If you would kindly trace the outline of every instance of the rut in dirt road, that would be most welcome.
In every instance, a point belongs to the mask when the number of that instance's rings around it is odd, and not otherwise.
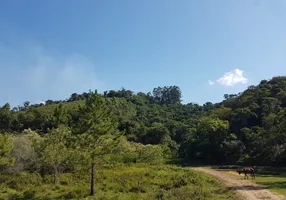
[[[191,168],[214,176],[219,179],[227,185],[225,186],[227,186],[236,191],[238,195],[242,198],[246,200],[286,200],[284,196],[276,194],[268,190],[263,188],[252,182],[248,180],[244,180],[240,178],[233,175],[227,174],[226,173],[211,169],[197,167],[199,168]]]

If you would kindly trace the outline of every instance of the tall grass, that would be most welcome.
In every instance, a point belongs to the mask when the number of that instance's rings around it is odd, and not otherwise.
[[[52,185],[52,177],[48,176],[43,178],[36,174],[21,173],[17,175],[7,174],[1,174],[0,195],[0,199],[37,199],[41,200],[56,199],[94,199],[98,200],[102,199],[126,199],[130,200],[145,199],[167,199],[169,200],[176,199],[180,200],[191,199],[197,200],[202,199],[210,200],[223,199],[234,199],[233,192],[223,187],[220,182],[211,177],[190,169],[167,165],[151,165],[137,164],[129,166],[121,166],[97,169],[96,174],[95,189],[96,193],[94,197],[89,197],[89,179],[88,174],[84,171],[72,174],[64,174],[60,175],[58,185]]]

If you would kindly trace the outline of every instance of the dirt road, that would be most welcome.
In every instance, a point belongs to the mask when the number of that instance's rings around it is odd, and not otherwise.
[[[243,177],[233,175],[220,171],[212,169],[206,168],[195,167],[194,170],[197,170],[214,176],[224,182],[227,186],[236,191],[241,198],[247,200],[285,200],[286,198],[285,197],[281,195],[275,194],[266,189],[264,189],[256,184],[248,180],[244,180]]]

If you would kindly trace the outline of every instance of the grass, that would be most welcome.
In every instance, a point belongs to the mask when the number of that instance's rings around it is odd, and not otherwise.
[[[258,175],[255,181],[256,183],[265,187],[265,188],[277,193],[281,194],[285,196],[286,196],[286,173],[282,173],[279,175]]]
[[[228,189],[222,186],[220,182],[214,178],[205,174],[191,170],[192,169],[168,165],[143,165],[136,164],[136,165],[105,168],[98,169],[96,172],[96,182],[95,189],[96,193],[94,197],[89,197],[89,179],[88,174],[83,173],[69,174],[62,174],[59,179],[59,184],[55,185],[52,184],[52,177],[47,177],[43,179],[37,174],[22,173],[20,174],[0,174],[0,199],[36,199],[40,200],[59,199],[84,199],[93,200],[114,199],[118,200],[157,199],[166,199],[171,200],[176,199],[180,200],[191,199],[197,200],[202,199],[208,200],[235,199],[234,193]]]
[[[47,114],[48,115],[53,114],[54,110],[61,104],[50,104],[51,105],[46,105],[34,108],[36,109],[34,110],[36,110],[43,114]],[[79,100],[81,101],[67,102],[61,103],[63,104],[63,108],[66,110],[73,110],[79,108],[77,107],[84,104],[84,101],[83,100]],[[25,112],[27,111],[22,111]]]

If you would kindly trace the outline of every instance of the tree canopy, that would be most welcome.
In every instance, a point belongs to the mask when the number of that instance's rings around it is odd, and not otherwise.
[[[146,93],[140,92],[136,93],[126,89],[105,91],[102,95],[96,92],[89,92],[81,94],[73,93],[69,99],[60,101],[47,100],[45,104],[35,105],[25,102],[22,109],[11,109],[9,104],[3,105],[0,109],[0,129],[3,133],[21,132],[26,129],[31,129],[40,135],[51,134],[51,131],[63,126],[69,129],[72,135],[82,138],[86,136],[91,144],[95,145],[99,136],[105,136],[107,142],[113,134],[123,133],[127,141],[145,145],[160,145],[169,149],[172,153],[173,158],[178,158],[189,160],[198,160],[208,163],[281,165],[286,164],[286,143],[285,139],[286,109],[286,77],[274,77],[270,80],[262,80],[257,86],[250,86],[244,91],[237,94],[223,94],[224,100],[218,103],[207,102],[202,105],[193,103],[181,104],[181,89],[177,86],[155,87],[152,92]]]

